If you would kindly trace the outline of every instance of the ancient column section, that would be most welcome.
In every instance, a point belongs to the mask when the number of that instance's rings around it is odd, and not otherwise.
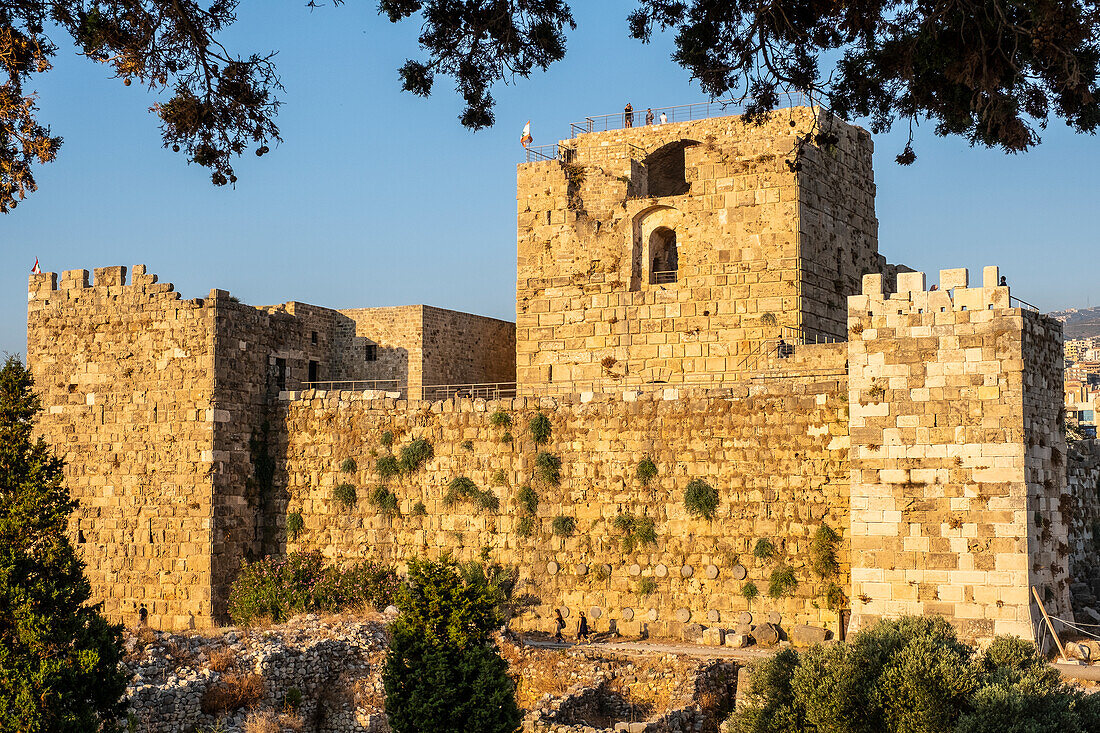
[[[161,284],[139,264],[127,285],[125,267],[97,268],[91,283],[87,269],[64,272],[58,285],[56,273],[31,274],[28,302],[28,365],[45,408],[37,429],[65,462],[65,483],[80,505],[70,520],[69,533],[84,561],[95,599],[102,600],[109,620],[135,624],[143,606],[153,626],[184,628],[211,624],[211,550],[213,438],[216,415],[213,406],[213,308],[202,299],[182,301],[170,283]]]
[[[1011,307],[1008,287],[998,286],[997,267],[985,268],[982,287],[969,287],[967,270],[942,270],[937,290],[927,291],[923,272],[897,274],[898,293],[884,294],[881,274],[863,277],[863,294],[849,298],[849,393],[851,448],[851,513],[853,625],[859,629],[884,616],[935,614],[949,618],[967,639],[984,640],[1005,632],[1031,638],[1034,618],[1029,587],[1038,586],[1051,614],[1069,613],[1066,577],[1065,530],[1056,498],[1064,485],[1064,447],[1056,437],[1061,378],[1059,326],[1033,311]]]
[[[754,370],[762,354],[782,337],[801,339],[804,327],[814,329],[809,338],[843,335],[844,295],[855,293],[859,275],[878,266],[870,161],[871,145],[867,133],[834,120],[826,127],[809,108],[783,110],[758,127],[730,117],[581,134],[550,151],[555,158],[518,166],[517,374],[522,392],[585,390],[590,385],[726,380]]]

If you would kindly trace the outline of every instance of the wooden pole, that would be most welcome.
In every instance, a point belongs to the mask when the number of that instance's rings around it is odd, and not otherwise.
[[[1054,628],[1051,620],[1046,611],[1043,603],[1039,595],[1036,587],[1032,586],[1032,592],[1035,599],[1038,604],[1043,617],[1045,619],[1047,626],[1051,633],[1063,659],[1068,659],[1064,648]]]

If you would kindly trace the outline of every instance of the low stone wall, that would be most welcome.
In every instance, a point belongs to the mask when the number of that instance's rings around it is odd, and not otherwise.
[[[1100,623],[1100,441],[1091,440],[1072,443],[1067,452],[1067,489],[1062,512],[1069,530],[1069,566],[1075,615],[1085,623]]]
[[[401,565],[411,557],[489,558],[521,569],[520,593],[530,605],[513,624],[524,629],[551,630],[554,609],[563,609],[571,635],[583,610],[593,631],[677,637],[691,624],[733,626],[774,612],[784,625],[809,624],[838,630],[839,613],[830,609],[824,593],[831,582],[846,594],[848,553],[845,540],[838,547],[839,572],[824,580],[809,570],[812,534],[824,523],[843,535],[848,525],[847,383],[836,378],[808,384],[774,383],[744,385],[696,397],[671,388],[655,393],[587,394],[582,397],[422,403],[367,398],[353,393],[298,392],[283,404],[281,445],[277,446],[276,494],[283,497],[276,522],[284,522],[286,513],[301,513],[305,527],[284,550],[318,550],[335,561],[371,557]],[[379,459],[399,452],[416,437],[430,441],[435,456],[418,471],[384,481],[376,468]],[[696,478],[716,488],[719,502],[712,520],[691,516],[684,506],[685,488]],[[481,509],[467,500],[449,506],[445,499],[451,480],[466,476],[499,507]],[[622,512],[653,519],[656,542],[631,544],[615,521]],[[799,585],[777,599],[766,596],[774,572],[790,567]],[[540,411],[550,419],[553,433],[545,445],[535,446],[527,424]],[[371,504],[370,494],[383,483],[397,498],[398,512],[386,512]],[[560,482],[539,475],[539,452],[560,458]],[[538,509],[530,516],[517,499],[522,486],[529,486],[538,494]],[[335,498],[334,487],[346,483],[355,486],[356,502],[349,507]],[[637,477],[638,463],[649,457],[658,473],[648,484]],[[753,557],[757,541],[768,540],[775,555]],[[576,527],[570,535],[560,531],[571,521]],[[386,433],[394,437],[392,448],[383,443]]]

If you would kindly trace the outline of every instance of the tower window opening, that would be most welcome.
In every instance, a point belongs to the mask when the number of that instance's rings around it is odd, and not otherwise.
[[[651,283],[656,284],[676,283],[678,273],[678,250],[675,231],[666,227],[660,227],[652,233],[650,240],[651,266]]]
[[[377,346],[376,344],[365,344],[365,360],[369,362],[377,361],[378,357]]]

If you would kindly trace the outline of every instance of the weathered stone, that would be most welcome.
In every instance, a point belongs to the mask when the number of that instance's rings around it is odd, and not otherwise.
[[[756,643],[763,647],[769,647],[773,646],[779,642],[780,637],[778,629],[773,624],[761,624],[752,628],[752,636]]]
[[[798,646],[810,646],[824,642],[828,635],[828,631],[823,628],[805,625],[799,625],[792,628],[790,632],[790,638],[793,645]]]

